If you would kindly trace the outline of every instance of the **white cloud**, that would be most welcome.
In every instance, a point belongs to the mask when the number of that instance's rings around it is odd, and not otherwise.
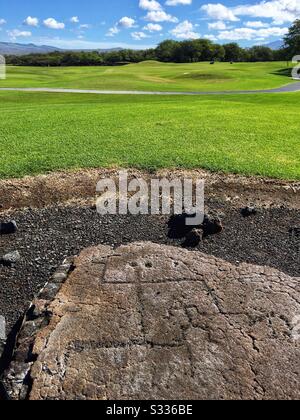
[[[143,29],[148,31],[151,32],[158,32],[162,30],[164,28],[159,24],[150,23],[146,25]]]
[[[243,40],[251,41],[252,40],[265,40],[271,37],[280,37],[284,36],[288,32],[288,28],[270,27],[264,29],[242,28],[238,28],[228,31],[223,31],[219,33],[218,38],[220,40],[232,40],[236,41]]]
[[[216,4],[212,4],[202,5],[201,10],[205,11],[210,18],[222,21],[224,20],[227,21],[237,21],[239,20],[235,15],[232,10],[231,10],[222,4],[218,3]]]
[[[80,26],[79,24],[79,29],[87,29],[91,28],[91,25],[89,24],[81,24]]]
[[[262,21],[249,21],[245,23],[246,26],[250,28],[261,28],[268,27],[269,25],[269,24],[261,22]]]
[[[117,24],[119,27],[128,29],[133,27],[135,23],[135,20],[129,17],[122,17]]]
[[[143,32],[135,32],[131,34],[132,38],[136,40],[141,40],[149,37]]]
[[[215,35],[207,34],[208,35],[204,35],[204,38],[209,40],[212,41],[217,41],[217,37]]]
[[[227,28],[226,24],[222,21],[219,21],[211,23],[208,24],[208,28],[211,30],[223,30],[227,29]]]
[[[39,23],[39,19],[35,17],[28,16],[24,21],[23,23],[28,26],[37,27]]]
[[[175,17],[171,15],[166,13],[166,12],[162,10],[160,11],[151,11],[146,15],[145,19],[151,22],[159,23],[160,22],[170,22],[177,23],[178,21],[179,20]]]
[[[0,18],[0,25],[3,25],[7,23],[5,19]]]
[[[14,39],[13,40],[19,37],[29,37],[33,34],[29,31],[21,31],[17,29],[13,29],[15,30],[7,31],[7,32],[10,38]]]
[[[268,18],[272,19],[279,24],[286,22],[290,22],[294,21],[298,17],[300,17],[300,4],[299,0],[273,0],[269,1],[262,1],[256,4],[252,5],[244,5],[238,6],[234,8],[234,12],[238,15],[242,15],[254,17],[264,18]]]
[[[106,35],[112,37],[116,35],[120,32],[121,29],[129,29],[134,27],[135,25],[135,20],[129,17],[123,17],[112,27],[109,29]]]
[[[73,16],[72,18],[71,16],[70,22],[73,23],[79,23],[79,19],[78,16]]]
[[[156,0],[139,0],[139,7],[144,10],[148,12],[146,16],[145,15],[145,20],[156,23],[164,22],[168,22],[177,23],[178,19],[165,11],[161,3]],[[168,0],[166,4],[174,6],[175,3],[180,4],[184,4],[191,3],[192,0]]]
[[[167,6],[171,6],[186,5],[190,5],[192,4],[192,0],[167,0],[166,3]]]
[[[112,37],[116,35],[120,32],[120,29],[116,26],[114,26],[110,28],[107,33],[106,36]]]
[[[196,33],[194,29],[194,25],[190,22],[187,20],[184,21],[179,24],[172,30],[170,32],[173,36],[179,39],[196,39],[200,37],[200,34]]]
[[[205,5],[201,7],[201,10],[206,12],[209,17],[217,20],[232,21],[237,21],[239,16],[246,16],[256,18],[272,19],[274,24],[280,25],[288,22],[292,22],[300,17],[300,0],[264,0],[253,4],[239,5],[235,7],[229,8],[220,3],[211,4],[211,3]]]
[[[53,18],[49,18],[43,21],[45,27],[46,27],[50,29],[63,29],[65,28],[65,24],[57,21],[57,20]]]
[[[140,0],[139,3],[139,7],[144,10],[151,11],[158,11],[163,9],[161,5],[158,1],[154,0]]]

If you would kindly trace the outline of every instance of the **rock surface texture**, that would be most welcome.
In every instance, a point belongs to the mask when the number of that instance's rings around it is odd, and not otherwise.
[[[24,322],[18,341],[14,358],[3,380],[11,399],[51,400],[80,399],[261,399],[299,399],[300,360],[299,335],[295,334],[293,322],[300,313],[300,301],[299,278],[293,278],[271,268],[243,264],[236,266],[205,254],[149,243],[138,243],[114,249],[104,246],[86,249],[70,264],[65,264],[35,301]]]

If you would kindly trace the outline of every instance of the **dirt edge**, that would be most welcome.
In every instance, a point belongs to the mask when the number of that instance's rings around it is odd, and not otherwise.
[[[300,209],[299,195],[300,191],[300,182],[296,182],[257,177],[250,177],[235,175],[229,175],[221,173],[213,173],[203,170],[160,170],[152,173],[133,169],[128,169],[129,179],[140,178],[147,180],[165,177],[169,179],[180,178],[204,179],[206,184],[206,199],[213,198],[228,202],[237,207],[251,203],[261,207],[284,207]],[[96,184],[101,179],[109,177],[117,179],[120,169],[103,169],[99,168],[74,171],[63,171],[52,173],[46,175],[30,176],[20,179],[14,179],[0,180],[0,212],[25,208],[42,208],[50,205],[72,201],[89,200],[95,200],[96,194]]]

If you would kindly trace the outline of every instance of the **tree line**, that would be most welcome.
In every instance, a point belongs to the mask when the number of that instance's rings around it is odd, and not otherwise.
[[[284,46],[278,50],[273,50],[266,46],[254,46],[250,48],[242,48],[236,43],[230,43],[222,45],[213,42],[207,39],[201,39],[181,41],[167,40],[160,43],[156,49],[140,50],[132,50],[128,49],[105,52],[95,51],[58,51],[45,54],[32,54],[20,56],[10,55],[6,56],[7,64],[25,66],[90,66],[113,65],[119,65],[131,63],[137,63],[149,60],[157,60],[162,62],[179,63],[191,63],[205,61],[248,62],[260,62],[290,60],[294,56],[300,53],[300,20],[296,20],[290,29],[288,34],[284,40]]]

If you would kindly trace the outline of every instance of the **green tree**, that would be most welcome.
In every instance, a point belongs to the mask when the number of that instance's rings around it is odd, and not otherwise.
[[[209,61],[213,58],[214,52],[214,46],[213,42],[207,39],[199,39],[198,42],[199,49],[201,50],[201,60],[199,61]]]
[[[179,42],[177,43],[177,47],[175,53],[175,60],[178,62],[186,63],[197,62],[199,61],[201,54],[201,50],[200,50],[198,45],[197,45],[196,41],[191,40],[187,40],[185,41]]]
[[[249,49],[250,58],[250,61],[257,62],[262,62],[273,61],[274,59],[274,57],[273,50],[268,47],[262,46],[255,46]]]
[[[223,61],[225,57],[225,50],[223,46],[218,44],[214,44],[212,47],[212,59],[219,61]]]
[[[287,48],[288,56],[287,58],[291,59],[295,56],[300,54],[300,19],[299,19],[294,22],[294,23],[289,30],[289,32],[284,39],[285,43],[285,47]]]
[[[178,42],[171,40],[166,40],[159,44],[156,50],[156,54],[159,60],[162,61],[166,62],[170,62],[174,61],[175,53],[177,49],[178,43]]]
[[[235,62],[243,61],[243,49],[236,43],[230,43],[223,45],[223,47],[225,51],[225,56],[224,60],[228,62],[234,61]]]

